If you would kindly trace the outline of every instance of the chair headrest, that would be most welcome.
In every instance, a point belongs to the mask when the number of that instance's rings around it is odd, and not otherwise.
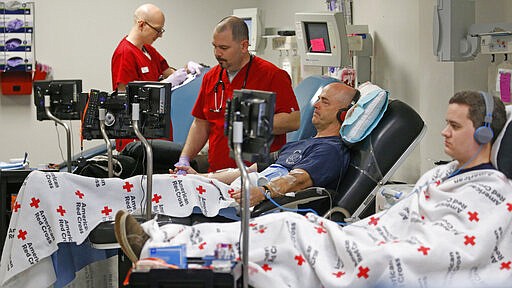
[[[512,108],[511,104],[506,106],[507,117],[507,121],[502,131],[498,135],[492,147],[491,154],[491,161],[495,167],[506,175],[510,179],[512,179],[512,123]]]
[[[366,82],[361,85],[358,88],[361,94],[360,98],[356,104],[349,110],[340,130],[340,135],[342,136],[343,140],[349,143],[356,143],[362,140],[371,133],[382,117],[387,108],[389,92],[369,82]]]

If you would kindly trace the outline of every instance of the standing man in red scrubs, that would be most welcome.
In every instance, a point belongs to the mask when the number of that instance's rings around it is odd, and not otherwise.
[[[201,73],[201,66],[195,62],[189,61],[185,68],[176,69],[169,66],[167,62],[164,58],[151,44],[162,36],[165,31],[164,27],[165,21],[164,15],[160,8],[152,4],[143,4],[134,11],[134,23],[128,35],[121,40],[113,54],[111,63],[112,83],[112,87],[114,91],[125,91],[128,83],[134,81],[159,81],[170,83],[174,86],[179,84],[185,80],[187,73]],[[134,141],[131,139],[123,139],[122,143],[117,142],[116,148],[119,152],[128,143]],[[172,141],[172,128],[170,138]]]
[[[179,161],[175,166],[179,173],[185,174],[184,169],[190,165],[189,161],[194,158],[207,142],[209,142],[208,156],[209,170],[214,171],[230,167],[236,167],[235,161],[229,157],[228,139],[224,134],[224,118],[226,101],[232,98],[234,89],[249,89],[276,92],[276,101],[273,131],[275,137],[270,151],[278,151],[286,142],[286,133],[296,130],[300,127],[300,116],[299,107],[291,85],[291,80],[287,72],[277,67],[271,63],[249,53],[248,27],[242,19],[230,15],[218,23],[214,30],[212,43],[215,56],[219,64],[208,71],[204,76],[198,98],[193,109],[192,114],[195,118],[190,130]]]

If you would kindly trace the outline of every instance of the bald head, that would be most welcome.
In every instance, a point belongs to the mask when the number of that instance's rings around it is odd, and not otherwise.
[[[136,9],[134,13],[135,21],[139,20],[143,20],[152,23],[159,23],[165,21],[165,18],[163,13],[160,8],[156,6],[153,4],[148,3],[140,6]]]
[[[337,118],[337,114],[340,109],[347,108],[353,100],[356,93],[355,89],[340,82],[327,84],[323,89],[314,105],[315,108],[312,119],[313,124],[317,130],[317,137],[322,137],[339,135],[340,123]]]
[[[356,89],[349,86],[340,82],[334,82],[329,84],[324,87],[322,93],[332,95],[333,99],[338,103],[338,109],[345,108],[349,106],[353,99],[356,93]]]

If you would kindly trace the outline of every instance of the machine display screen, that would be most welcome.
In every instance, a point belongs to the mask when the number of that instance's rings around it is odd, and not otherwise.
[[[82,137],[88,140],[102,138],[98,116],[99,114],[99,107],[105,109],[105,125],[107,135],[110,139],[129,138],[136,138],[132,124],[132,103],[139,103],[140,132],[147,138],[168,138],[171,132],[171,120],[170,115],[171,103],[170,99],[171,95],[171,87],[169,83],[149,82],[128,82],[126,93],[119,93],[115,92],[111,94],[93,89],[89,94],[87,104],[84,113],[82,125]]]
[[[50,96],[50,104],[49,111],[57,118],[63,120],[80,120],[80,95],[82,91],[82,80],[52,80],[50,81],[34,81],[33,88],[34,86],[34,103],[37,109],[37,120],[41,121],[44,120],[50,120],[45,111],[45,96]]]
[[[331,47],[327,23],[323,22],[306,22],[304,23],[306,42],[307,40],[308,52],[321,53],[331,53]]]

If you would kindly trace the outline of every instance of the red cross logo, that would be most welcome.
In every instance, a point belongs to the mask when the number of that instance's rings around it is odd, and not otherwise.
[[[19,239],[26,240],[27,231],[24,231],[20,229],[19,232],[18,236],[16,237]]]
[[[358,278],[362,278],[362,277],[366,279],[369,277],[368,272],[371,270],[367,267],[364,267],[360,266],[359,268],[358,266],[359,272],[357,275]]]
[[[325,228],[317,226],[318,227],[315,227],[316,230],[318,234],[327,233],[327,230]]]
[[[441,184],[441,180],[437,180],[435,183],[437,187],[438,186]]]
[[[425,191],[425,200],[429,200],[430,199],[430,195]]]
[[[475,241],[476,237],[474,236],[470,236],[466,235],[465,237],[464,235],[465,241],[464,243],[467,247],[467,245],[471,245],[473,246],[475,245]]]
[[[264,226],[262,227],[257,231],[262,234],[266,231],[267,227]]]
[[[162,197],[163,196],[157,195],[159,194],[154,194],[153,198],[152,199],[153,202],[158,203],[159,203],[159,202]]]
[[[469,219],[469,221],[473,221],[478,222],[479,220],[478,216],[478,212],[474,211],[476,212],[472,212],[468,211]]]
[[[35,198],[36,197],[32,197],[31,200],[30,206],[35,208],[39,208],[39,206],[40,200]]]
[[[199,249],[202,250],[204,249],[207,243],[206,242],[203,242],[199,245]]]
[[[509,213],[510,212],[512,212],[512,203],[507,203]]]
[[[341,276],[345,275],[345,272],[341,271],[336,272],[331,274],[333,275],[337,278],[341,278]]]
[[[84,194],[79,191],[81,190],[77,190],[75,193],[75,195],[79,197],[79,199],[83,199],[84,195]]]
[[[254,227],[258,225],[255,223],[250,223],[249,225],[250,227]]]
[[[300,266],[305,262],[305,260],[302,255],[298,255],[293,258],[297,261],[297,265]]]
[[[421,246],[416,250],[423,253],[423,255],[428,255],[428,250],[429,252],[430,248],[422,246]]]
[[[66,212],[65,208],[64,210],[63,208],[60,204],[58,209],[56,209],[57,212],[61,214],[61,216],[65,216],[64,215]]]
[[[510,270],[511,268],[511,266],[512,262],[510,261],[506,262],[502,262],[501,265],[500,270]]]
[[[200,184],[200,186],[196,188],[196,189],[200,195],[201,195],[206,192],[206,188],[205,190]]]
[[[20,207],[21,209],[21,205],[16,201],[15,201],[12,208],[13,212],[17,212]]]
[[[134,185],[130,183],[127,181],[126,181],[124,186],[121,187],[127,191],[127,192],[131,192],[131,190],[134,186]]]
[[[377,226],[378,222],[380,219],[379,217],[375,218],[376,217],[371,217],[369,222],[368,223],[369,225],[373,225]]]
[[[112,212],[112,208],[111,210],[108,206],[104,206],[104,209],[102,210],[101,211],[102,214],[106,214],[104,215],[107,216]]]
[[[270,271],[272,270],[272,266],[271,268],[268,264],[264,264],[262,267],[262,268],[265,272]]]

